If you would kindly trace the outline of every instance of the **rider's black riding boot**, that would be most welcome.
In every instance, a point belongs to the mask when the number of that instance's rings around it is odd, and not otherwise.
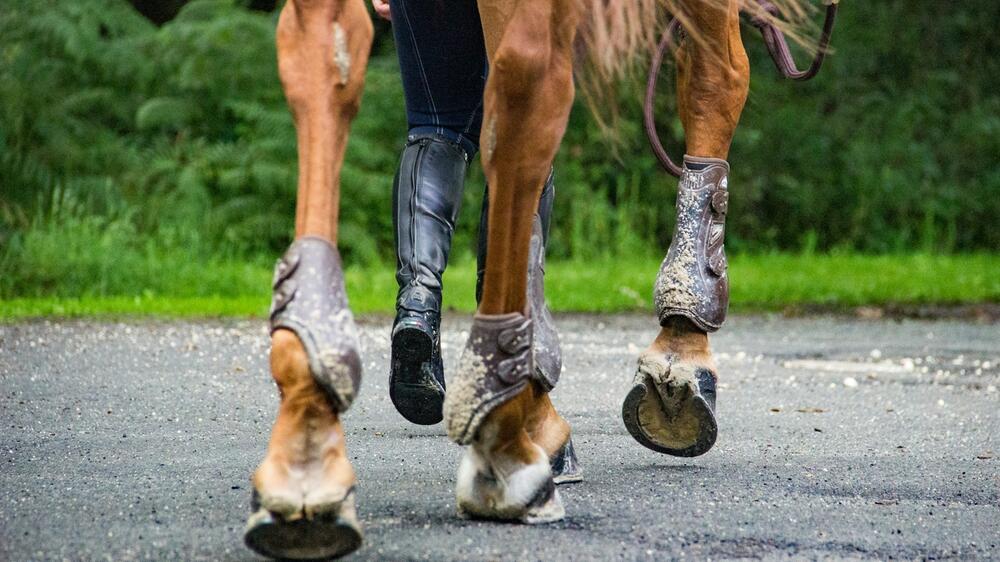
[[[477,260],[476,300],[478,304],[481,300],[486,261],[488,217],[488,187],[484,194],[479,229]],[[554,182],[554,174],[550,172],[540,197],[538,213],[541,220],[543,239],[543,248],[547,246],[555,193]]]
[[[460,146],[436,135],[411,135],[402,153],[400,166],[395,179],[393,198],[393,213],[397,254],[397,281],[399,285],[392,336],[389,391],[392,402],[401,415],[413,423],[428,425],[441,421],[445,387],[440,347],[441,278],[446,266],[455,224],[459,210],[468,162],[467,154]]]

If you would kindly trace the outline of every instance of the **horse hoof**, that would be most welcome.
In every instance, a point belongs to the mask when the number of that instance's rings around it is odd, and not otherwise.
[[[579,482],[583,480],[582,469],[577,459],[571,438],[566,443],[556,454],[551,457],[550,462],[551,470],[554,483],[558,485]]]
[[[554,481],[550,495],[546,489],[545,495],[536,502],[532,503],[527,511],[521,518],[522,523],[531,525],[551,523],[559,521],[565,518],[565,510],[562,501],[554,487]]]
[[[708,452],[716,441],[718,429],[715,413],[715,399],[716,389],[715,378],[709,370],[680,363],[660,365],[659,369],[650,370],[640,359],[640,367],[633,387],[627,395],[622,408],[622,417],[628,431],[640,444],[652,450],[669,455],[683,457],[695,457]]]
[[[362,543],[363,537],[356,514],[354,492],[350,492],[342,501],[326,504],[309,509],[307,515],[299,514],[294,518],[286,518],[261,507],[256,490],[253,499],[254,512],[248,520],[244,537],[245,544],[254,551],[268,558],[298,560],[337,559],[358,549]]]
[[[551,490],[545,490],[539,498],[521,512],[513,511],[501,511],[494,509],[482,509],[482,506],[470,506],[466,504],[459,504],[458,513],[463,518],[508,521],[515,521],[529,525],[547,524],[559,521],[565,518],[565,508],[553,484]]]
[[[389,386],[390,399],[399,413],[410,422],[421,425],[434,425],[443,419],[443,405],[445,397],[445,390],[428,367],[433,357],[434,343],[431,335],[420,329],[401,324],[393,333],[392,342],[392,356],[393,366],[390,377]]]
[[[541,524],[562,520],[566,514],[556,489],[549,463],[545,461],[509,466],[506,471],[495,470],[487,460],[470,446],[464,455],[459,467],[456,494],[459,515],[468,518],[507,521],[528,524]]]

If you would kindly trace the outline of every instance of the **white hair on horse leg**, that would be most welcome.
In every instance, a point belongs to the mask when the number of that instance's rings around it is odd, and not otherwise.
[[[346,85],[349,79],[349,75],[351,63],[350,53],[348,47],[346,33],[339,22],[334,22],[333,26],[334,60],[340,74],[339,83],[342,85]]]
[[[519,507],[526,506],[535,498],[539,491],[551,478],[551,467],[544,453],[531,464],[523,465],[507,475],[504,479],[506,484],[505,504]]]
[[[471,514],[506,519],[518,519],[529,515],[529,505],[551,478],[551,467],[543,450],[536,445],[536,459],[528,464],[499,455],[488,455],[484,447],[473,445],[467,448],[459,465],[456,487],[456,498],[460,510]],[[561,509],[561,503],[555,498],[553,509]]]

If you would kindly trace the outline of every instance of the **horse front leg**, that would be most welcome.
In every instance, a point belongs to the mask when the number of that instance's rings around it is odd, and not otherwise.
[[[244,541],[254,550],[271,558],[333,558],[358,548],[362,538],[354,507],[355,475],[347,456],[339,415],[349,407],[360,385],[361,365],[355,326],[347,303],[340,260],[336,246],[339,203],[339,179],[350,123],[358,109],[373,29],[363,0],[288,0],[281,13],[277,30],[279,73],[297,130],[299,173],[296,218],[296,239],[276,267],[270,321],[272,339],[270,366],[281,400],[266,456],[253,475],[253,513],[248,521]]]
[[[558,343],[541,291],[542,229],[537,214],[540,196],[565,129],[573,97],[572,70],[572,47],[577,21],[575,0],[480,0],[479,4],[491,67],[484,97],[484,126],[481,138],[482,161],[490,189],[486,259],[481,301],[456,373],[445,400],[445,418],[450,438],[467,447],[459,470],[456,493],[459,511],[467,516],[537,523],[562,519],[564,512],[554,483],[580,479],[571,447],[569,426],[554,409],[548,395],[559,374]]]
[[[728,205],[728,164],[725,159],[748,93],[749,65],[740,37],[738,0],[729,0],[728,6],[687,0],[683,6],[690,33],[678,53],[678,105],[687,140],[687,153],[677,195],[677,221],[671,245],[662,264],[654,287],[654,300],[661,327],[659,335],[640,356],[633,386],[623,404],[623,417],[629,432],[643,445],[658,452],[678,456],[696,456],[706,453],[716,442],[715,400],[717,375],[707,335],[721,327],[728,307],[727,263],[723,248],[724,223]]]

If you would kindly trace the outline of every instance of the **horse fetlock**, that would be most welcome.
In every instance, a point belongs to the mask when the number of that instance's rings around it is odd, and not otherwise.
[[[288,393],[297,393],[314,387],[318,390],[309,370],[308,358],[301,342],[295,334],[288,330],[281,329],[274,332],[271,339],[270,360],[271,374],[283,397]]]
[[[556,411],[547,393],[537,393],[537,397],[526,410],[525,428],[532,442],[540,446],[550,458],[559,452],[570,439],[571,429],[569,423]]]
[[[519,521],[530,524],[555,521],[564,518],[564,508],[555,487],[547,457],[538,445],[530,445],[533,459],[529,462],[523,462],[520,455],[506,455],[498,452],[490,453],[480,446],[474,445],[467,448],[459,467],[456,491],[456,496],[459,513],[467,517]]]

